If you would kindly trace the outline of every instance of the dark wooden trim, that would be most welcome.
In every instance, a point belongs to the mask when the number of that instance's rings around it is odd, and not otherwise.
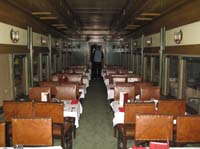
[[[59,52],[56,48],[52,48],[52,54],[59,54]]]
[[[28,46],[16,45],[12,45],[4,44],[0,44],[0,53],[28,53],[29,51],[27,47]]]
[[[3,114],[3,106],[0,106],[0,114]]]
[[[200,20],[200,12],[199,5],[200,7],[200,2],[199,0],[195,0],[189,1],[189,0],[175,9],[174,9],[169,12],[168,12],[163,15],[162,15],[150,23],[145,26],[139,31],[138,32],[142,31],[145,35],[149,35],[160,32],[161,27],[165,27],[166,29],[167,30],[181,26],[196,22]]]
[[[28,26],[30,26],[32,27],[34,32],[36,32],[47,35],[50,31],[51,30],[50,27],[33,17],[32,15],[27,13],[16,7],[8,2],[4,0],[2,1],[0,1],[0,18],[1,22],[3,22],[7,24],[19,27],[25,29],[27,29]]]
[[[48,53],[49,51],[48,47],[33,47],[34,54],[35,53]]]
[[[160,47],[145,47],[144,49],[144,53],[159,53]]]
[[[141,48],[135,48],[137,49],[133,50],[133,53],[141,53]]]
[[[166,47],[165,52],[164,50],[164,54],[176,54],[191,55],[200,55],[200,44],[196,45],[186,45],[176,46],[172,46]]]

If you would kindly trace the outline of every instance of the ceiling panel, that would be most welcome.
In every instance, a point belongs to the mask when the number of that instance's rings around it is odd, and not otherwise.
[[[104,33],[103,30],[109,30],[111,34],[125,35],[126,33],[130,33],[145,25],[154,20],[158,17],[162,16],[166,10],[170,10],[170,8],[176,7],[182,3],[188,0],[172,0],[174,1],[166,0],[42,0],[39,2],[36,0],[8,0],[8,2],[16,6],[25,11],[34,17],[47,24],[53,27],[60,32],[65,33],[71,31],[80,35],[85,30],[95,31],[95,33],[99,30],[100,34]],[[52,26],[56,24],[64,24],[68,29],[59,29],[54,26]],[[33,12],[49,12],[52,14],[46,15],[33,15]],[[41,17],[56,17],[56,19],[41,19]],[[142,15],[144,13],[152,15]],[[151,13],[157,14],[159,15],[153,15]]]

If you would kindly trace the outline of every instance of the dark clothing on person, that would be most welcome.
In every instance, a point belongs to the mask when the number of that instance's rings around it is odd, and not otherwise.
[[[102,68],[102,64],[104,56],[102,51],[99,46],[93,53],[92,58],[93,56],[93,63],[94,67],[93,65],[94,76],[97,80],[97,78],[102,78],[101,74]]]
[[[92,50],[90,59],[91,63],[91,77],[92,79],[95,78],[95,66],[93,58],[94,60],[94,54],[96,49],[95,48],[93,49]]]

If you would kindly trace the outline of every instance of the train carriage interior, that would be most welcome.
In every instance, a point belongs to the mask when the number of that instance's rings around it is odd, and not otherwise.
[[[163,148],[200,148],[200,22],[200,0],[39,0],[0,0],[0,149],[23,146],[36,148],[40,147],[60,149],[64,148],[69,149],[115,149]],[[13,130],[21,126],[20,122],[34,128],[33,124],[46,123],[48,117],[48,125],[26,134],[26,130],[19,135]],[[39,129],[46,133],[39,139],[35,136]],[[43,139],[48,136],[52,137],[45,140],[49,144],[42,144]]]

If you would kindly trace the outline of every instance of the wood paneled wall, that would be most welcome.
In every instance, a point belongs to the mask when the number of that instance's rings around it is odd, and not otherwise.
[[[26,26],[30,26],[33,27],[33,31],[36,32],[44,34],[48,34],[48,33],[51,29],[46,25],[42,23],[41,22],[25,12],[22,11],[14,6],[13,6],[10,4],[5,0],[1,0],[0,3],[0,21],[8,24],[16,26],[22,28],[26,29],[28,27]]]
[[[142,32],[146,35],[149,35],[155,33],[160,32],[160,28],[162,27],[166,27],[167,30],[170,29],[180,26],[195,22],[200,20],[200,10],[199,8],[200,4],[200,0],[188,0],[188,2],[187,2],[175,9],[174,9],[171,11],[162,16],[162,15],[151,23],[144,27],[141,32]]]

